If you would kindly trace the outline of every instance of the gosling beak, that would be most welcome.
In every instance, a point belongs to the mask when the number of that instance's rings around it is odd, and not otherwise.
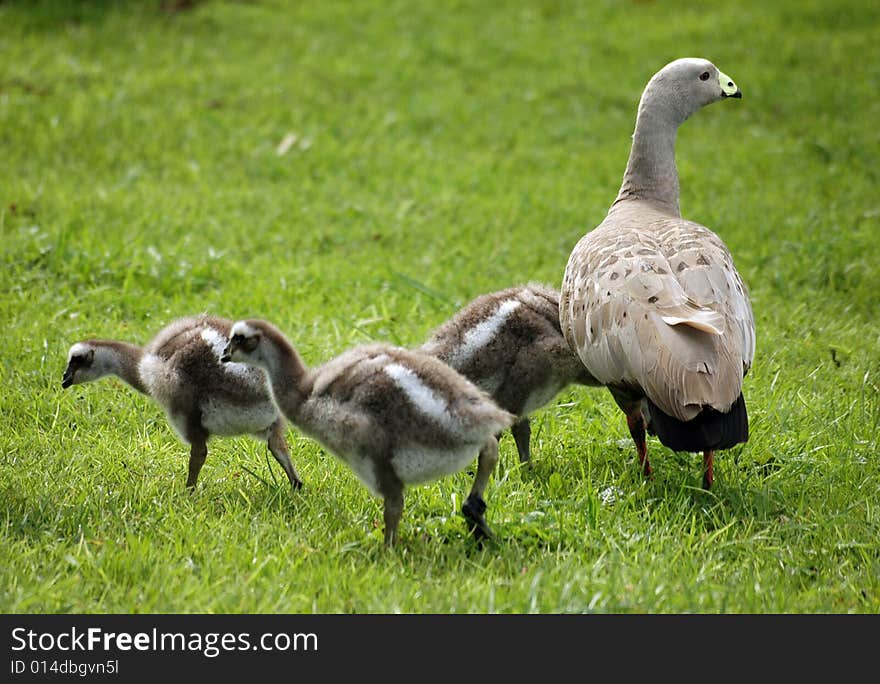
[[[73,385],[73,377],[74,373],[69,366],[65,371],[62,379],[61,386],[65,389]]]
[[[718,74],[719,84],[721,88],[721,98],[733,98],[742,99],[742,93],[731,78],[719,70]]]

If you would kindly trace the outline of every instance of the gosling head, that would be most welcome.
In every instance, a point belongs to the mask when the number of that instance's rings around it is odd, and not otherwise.
[[[67,364],[62,380],[62,387],[67,388],[73,385],[96,380],[107,373],[96,362],[96,346],[87,342],[78,342],[71,347],[68,353]]]
[[[237,321],[231,328],[229,338],[221,358],[222,363],[239,362],[253,365],[264,366],[266,361],[263,357],[261,341],[263,336],[262,332],[257,326],[255,321]]]

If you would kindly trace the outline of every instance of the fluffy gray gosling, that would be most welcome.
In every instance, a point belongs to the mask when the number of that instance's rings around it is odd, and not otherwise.
[[[296,350],[278,329],[264,320],[247,320],[234,323],[222,360],[256,365],[267,372],[275,402],[290,422],[349,465],[361,482],[376,496],[384,500],[384,542],[387,547],[394,545],[402,512],[404,485],[421,483],[461,471],[479,454],[476,476],[462,510],[478,540],[493,535],[484,517],[486,506],[483,494],[498,457],[496,434],[510,426],[513,416],[499,408],[485,393],[448,366],[429,355],[384,344],[359,346],[311,370],[307,368]]]
[[[284,432],[285,423],[272,401],[265,376],[260,370],[241,364],[220,364],[220,358],[233,322],[220,318],[202,315],[176,320],[159,332],[145,347],[114,340],[91,339],[75,343],[70,348],[62,381],[63,388],[96,380],[107,375],[116,375],[135,389],[151,397],[162,406],[173,429],[191,446],[187,487],[194,488],[207,455],[207,440],[212,435],[230,436],[250,434],[267,441],[269,450],[284,470],[294,491],[303,485],[290,459]]]
[[[554,289],[538,284],[528,284],[480,296],[438,327],[420,350],[437,357],[489,393],[500,407],[518,417],[511,429],[522,464],[530,461],[530,428],[529,414],[548,403],[567,386],[573,383],[596,386],[600,384],[586,369],[565,340],[559,322],[559,293]]]

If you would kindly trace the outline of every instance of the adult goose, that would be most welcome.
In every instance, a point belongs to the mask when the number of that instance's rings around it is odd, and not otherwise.
[[[640,100],[631,150],[620,191],[601,224],[578,241],[568,260],[561,289],[560,321],[565,338],[591,375],[606,386],[625,415],[645,475],[652,474],[646,446],[646,428],[671,450],[703,452],[704,467],[703,488],[712,487],[714,452],[748,440],[748,418],[742,392],[743,379],[752,364],[755,348],[754,318],[745,285],[724,242],[707,227],[682,218],[679,207],[679,180],[674,159],[677,127],[700,108],[725,98],[742,98],[741,92],[732,80],[706,59],[684,58],[668,63],[649,81]]]

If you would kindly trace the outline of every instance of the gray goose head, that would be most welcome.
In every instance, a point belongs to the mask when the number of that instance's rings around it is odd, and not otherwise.
[[[665,119],[668,124],[677,127],[702,107],[727,98],[742,98],[742,93],[731,78],[722,72],[710,61],[699,58],[681,58],[669,63],[654,75],[645,88],[639,106],[639,116],[649,111]]]

